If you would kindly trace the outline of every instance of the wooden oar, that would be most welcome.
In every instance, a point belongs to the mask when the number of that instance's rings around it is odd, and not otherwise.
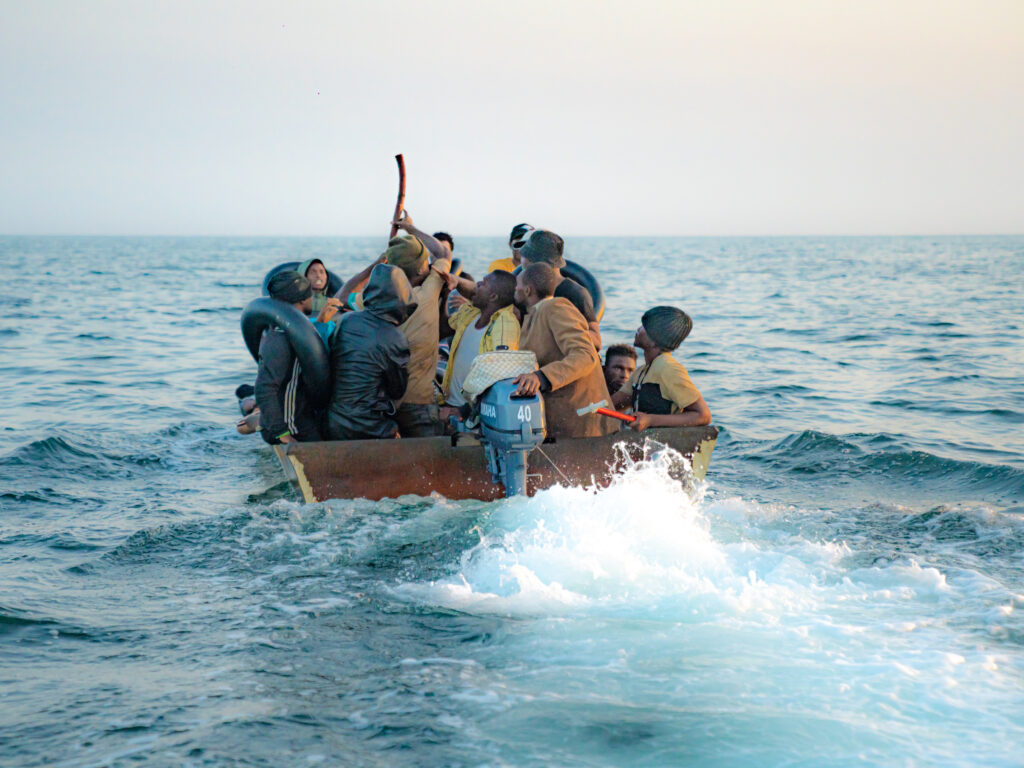
[[[402,214],[404,208],[405,190],[405,168],[404,159],[402,154],[397,154],[395,158],[398,165],[399,177],[399,187],[396,205],[392,221],[398,221]],[[398,231],[398,227],[393,224],[390,229],[389,240],[395,237]]]

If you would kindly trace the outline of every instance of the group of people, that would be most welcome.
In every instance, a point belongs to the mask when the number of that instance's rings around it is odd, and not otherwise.
[[[644,312],[632,346],[617,344],[607,350],[603,364],[600,358],[601,334],[592,296],[582,285],[565,276],[564,240],[553,232],[519,223],[509,234],[510,256],[492,263],[481,281],[451,272],[454,239],[445,233],[426,234],[405,213],[392,225],[405,233],[391,239],[382,255],[329,296],[327,269],[319,259],[303,262],[296,271],[278,272],[267,286],[271,298],[290,304],[310,318],[329,355],[332,387],[326,408],[318,409],[302,375],[301,367],[284,329],[267,328],[259,344],[259,368],[254,390],[244,401],[240,432],[259,431],[267,443],[436,436],[451,432],[451,416],[466,418],[472,410],[462,388],[478,354],[525,349],[536,354],[538,369],[516,377],[517,394],[544,397],[547,431],[552,438],[608,435],[622,428],[621,422],[594,412],[578,413],[597,403],[633,413],[632,429],[710,424],[711,413],[684,366],[671,354],[689,334],[693,321],[681,309],[662,305]],[[445,344],[448,350],[446,362],[438,357]],[[644,353],[639,367],[635,346]]]

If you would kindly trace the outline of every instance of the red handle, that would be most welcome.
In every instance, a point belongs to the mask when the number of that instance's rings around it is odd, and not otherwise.
[[[627,423],[631,423],[637,420],[634,415],[624,414],[604,407],[596,409],[595,412],[599,414],[617,419]]]

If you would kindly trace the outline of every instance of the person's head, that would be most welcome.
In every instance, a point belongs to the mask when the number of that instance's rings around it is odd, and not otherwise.
[[[514,226],[511,231],[509,237],[509,246],[514,251],[520,247],[526,236],[530,232],[535,228],[526,223],[521,223]]]
[[[412,286],[403,270],[390,264],[378,264],[372,269],[366,286],[363,292],[363,310],[399,326],[415,311],[417,304],[413,301]]]
[[[514,297],[516,302],[531,307],[540,301],[553,295],[558,283],[558,277],[552,268],[544,263],[535,263],[524,267],[519,273]]]
[[[521,263],[524,268],[532,264],[543,263],[555,270],[559,270],[565,266],[564,251],[564,241],[560,236],[548,230],[534,230],[529,232],[518,252]]]
[[[404,236],[397,236],[389,241],[388,247],[384,254],[384,263],[397,267],[403,271],[412,285],[419,285],[426,277],[429,271],[429,253],[420,240],[411,234]]]
[[[314,258],[303,263],[300,267],[300,272],[309,280],[311,287],[314,292],[321,292],[326,289],[328,282],[328,272],[322,261]]]
[[[689,334],[692,329],[692,319],[681,309],[669,306],[657,306],[648,310],[643,314],[640,328],[638,328],[634,341],[635,345],[645,350],[671,351],[677,348]]]
[[[434,238],[447,246],[449,253],[454,252],[454,242],[452,237],[449,233],[441,231],[433,234]]]
[[[511,230],[509,238],[509,246],[512,252],[513,263],[517,265],[521,264],[520,259],[519,250],[525,242],[525,238],[534,229],[531,225],[524,223],[519,223]]]
[[[610,394],[615,394],[625,383],[635,370],[637,365],[637,355],[635,350],[632,346],[621,344],[609,346],[606,354],[603,369],[605,378]]]
[[[472,305],[482,310],[491,308],[495,310],[510,306],[514,301],[517,285],[516,277],[509,272],[502,270],[496,270],[486,275],[481,281],[476,283],[476,287],[472,300]]]
[[[310,316],[313,307],[312,290],[309,280],[297,271],[289,270],[280,272],[272,277],[268,285],[268,292],[271,298],[293,305],[305,314]]]

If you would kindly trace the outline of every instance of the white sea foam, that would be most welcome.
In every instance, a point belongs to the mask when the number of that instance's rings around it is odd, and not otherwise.
[[[606,490],[555,487],[534,496],[496,503],[478,529],[479,541],[462,553],[449,578],[404,582],[392,590],[401,599],[482,616],[507,616],[528,621],[528,628],[503,644],[503,665],[530,670],[513,683],[504,678],[501,691],[543,702],[558,693],[556,707],[595,707],[612,712],[640,705],[684,723],[692,706],[705,711],[718,728],[739,738],[751,717],[773,730],[759,736],[765,744],[777,743],[780,760],[794,740],[805,744],[802,753],[810,762],[855,759],[878,762],[896,745],[926,761],[954,756],[973,707],[1023,707],[1024,657],[986,643],[1020,626],[1013,610],[1020,598],[995,581],[968,569],[952,570],[905,556],[864,562],[855,543],[811,535],[788,519],[810,512],[706,495],[704,486],[687,492],[673,476],[673,457],[664,455],[629,469]],[[983,747],[996,763],[1008,754],[999,747]],[[980,728],[994,736],[1003,725],[991,720]],[[972,617],[968,627],[957,624],[962,612]],[[769,712],[788,713],[780,721]],[[991,515],[977,515],[991,525]]]

